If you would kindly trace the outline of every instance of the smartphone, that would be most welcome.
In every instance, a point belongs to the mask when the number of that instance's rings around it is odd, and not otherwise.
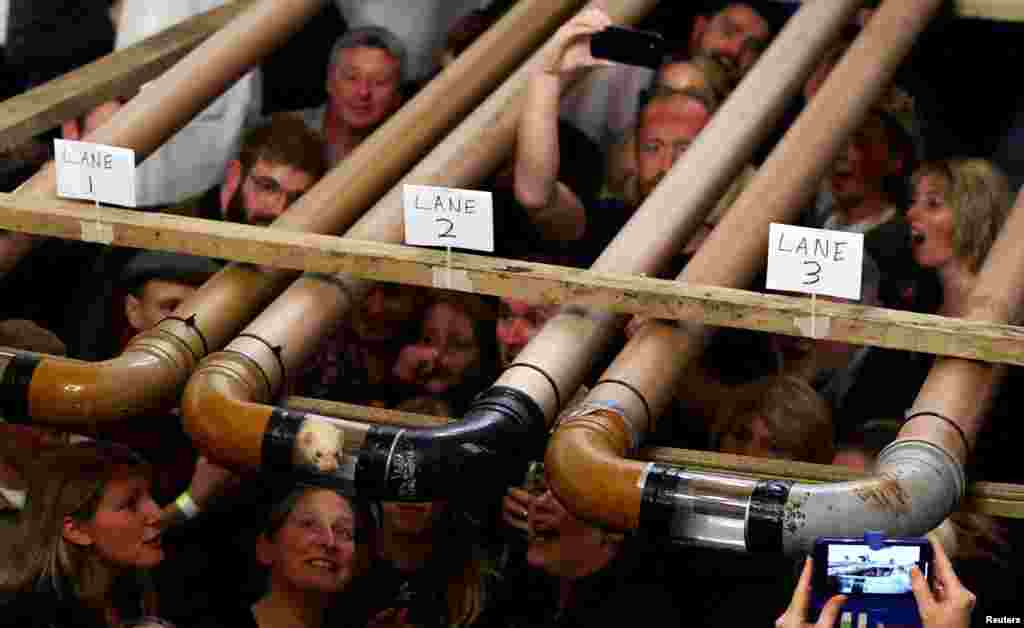
[[[612,26],[591,36],[591,53],[593,57],[614,61],[626,64],[657,69],[661,65],[666,53],[666,42],[659,33]]]
[[[543,461],[531,461],[524,478],[523,488],[532,495],[537,496],[541,495],[546,492],[547,488],[544,463]]]
[[[930,578],[933,562],[933,551],[926,538],[890,538],[882,540],[875,549],[862,538],[842,538],[824,537],[816,541],[813,552],[812,609],[815,618],[827,601],[836,594],[843,594],[849,597],[843,609],[856,615],[867,613],[873,623],[881,622],[887,625],[920,624],[916,603],[911,587],[910,568],[916,564],[924,576]]]

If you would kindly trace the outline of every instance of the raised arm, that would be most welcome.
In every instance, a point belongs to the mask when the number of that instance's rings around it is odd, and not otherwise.
[[[574,240],[582,237],[586,225],[584,208],[573,191],[557,180],[560,160],[558,133],[559,99],[564,87],[581,73],[594,66],[611,65],[608,61],[596,59],[590,54],[590,36],[612,24],[608,16],[598,9],[591,9],[581,13],[564,24],[553,36],[553,44],[547,48],[545,59],[529,82],[526,101],[519,123],[515,168],[515,192],[517,200],[524,206],[537,227],[549,238],[559,240]]]

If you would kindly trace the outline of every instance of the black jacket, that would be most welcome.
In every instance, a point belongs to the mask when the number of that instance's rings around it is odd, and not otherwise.
[[[18,593],[7,597],[0,606],[0,628],[106,628],[107,624],[102,616],[73,600],[60,596],[52,590],[43,590]]]

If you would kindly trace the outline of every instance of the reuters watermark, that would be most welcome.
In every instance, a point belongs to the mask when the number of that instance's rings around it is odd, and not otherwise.
[[[1023,622],[1020,616],[995,616],[987,615],[985,618],[985,623],[992,625],[1019,625]]]

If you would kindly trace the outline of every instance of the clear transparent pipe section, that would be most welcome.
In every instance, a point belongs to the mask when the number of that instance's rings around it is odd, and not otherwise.
[[[675,467],[658,471],[662,478],[656,499],[663,506],[669,520],[665,522],[671,542],[679,544],[737,551],[746,551],[745,531],[751,496],[759,481],[741,477],[703,472],[692,472]]]

